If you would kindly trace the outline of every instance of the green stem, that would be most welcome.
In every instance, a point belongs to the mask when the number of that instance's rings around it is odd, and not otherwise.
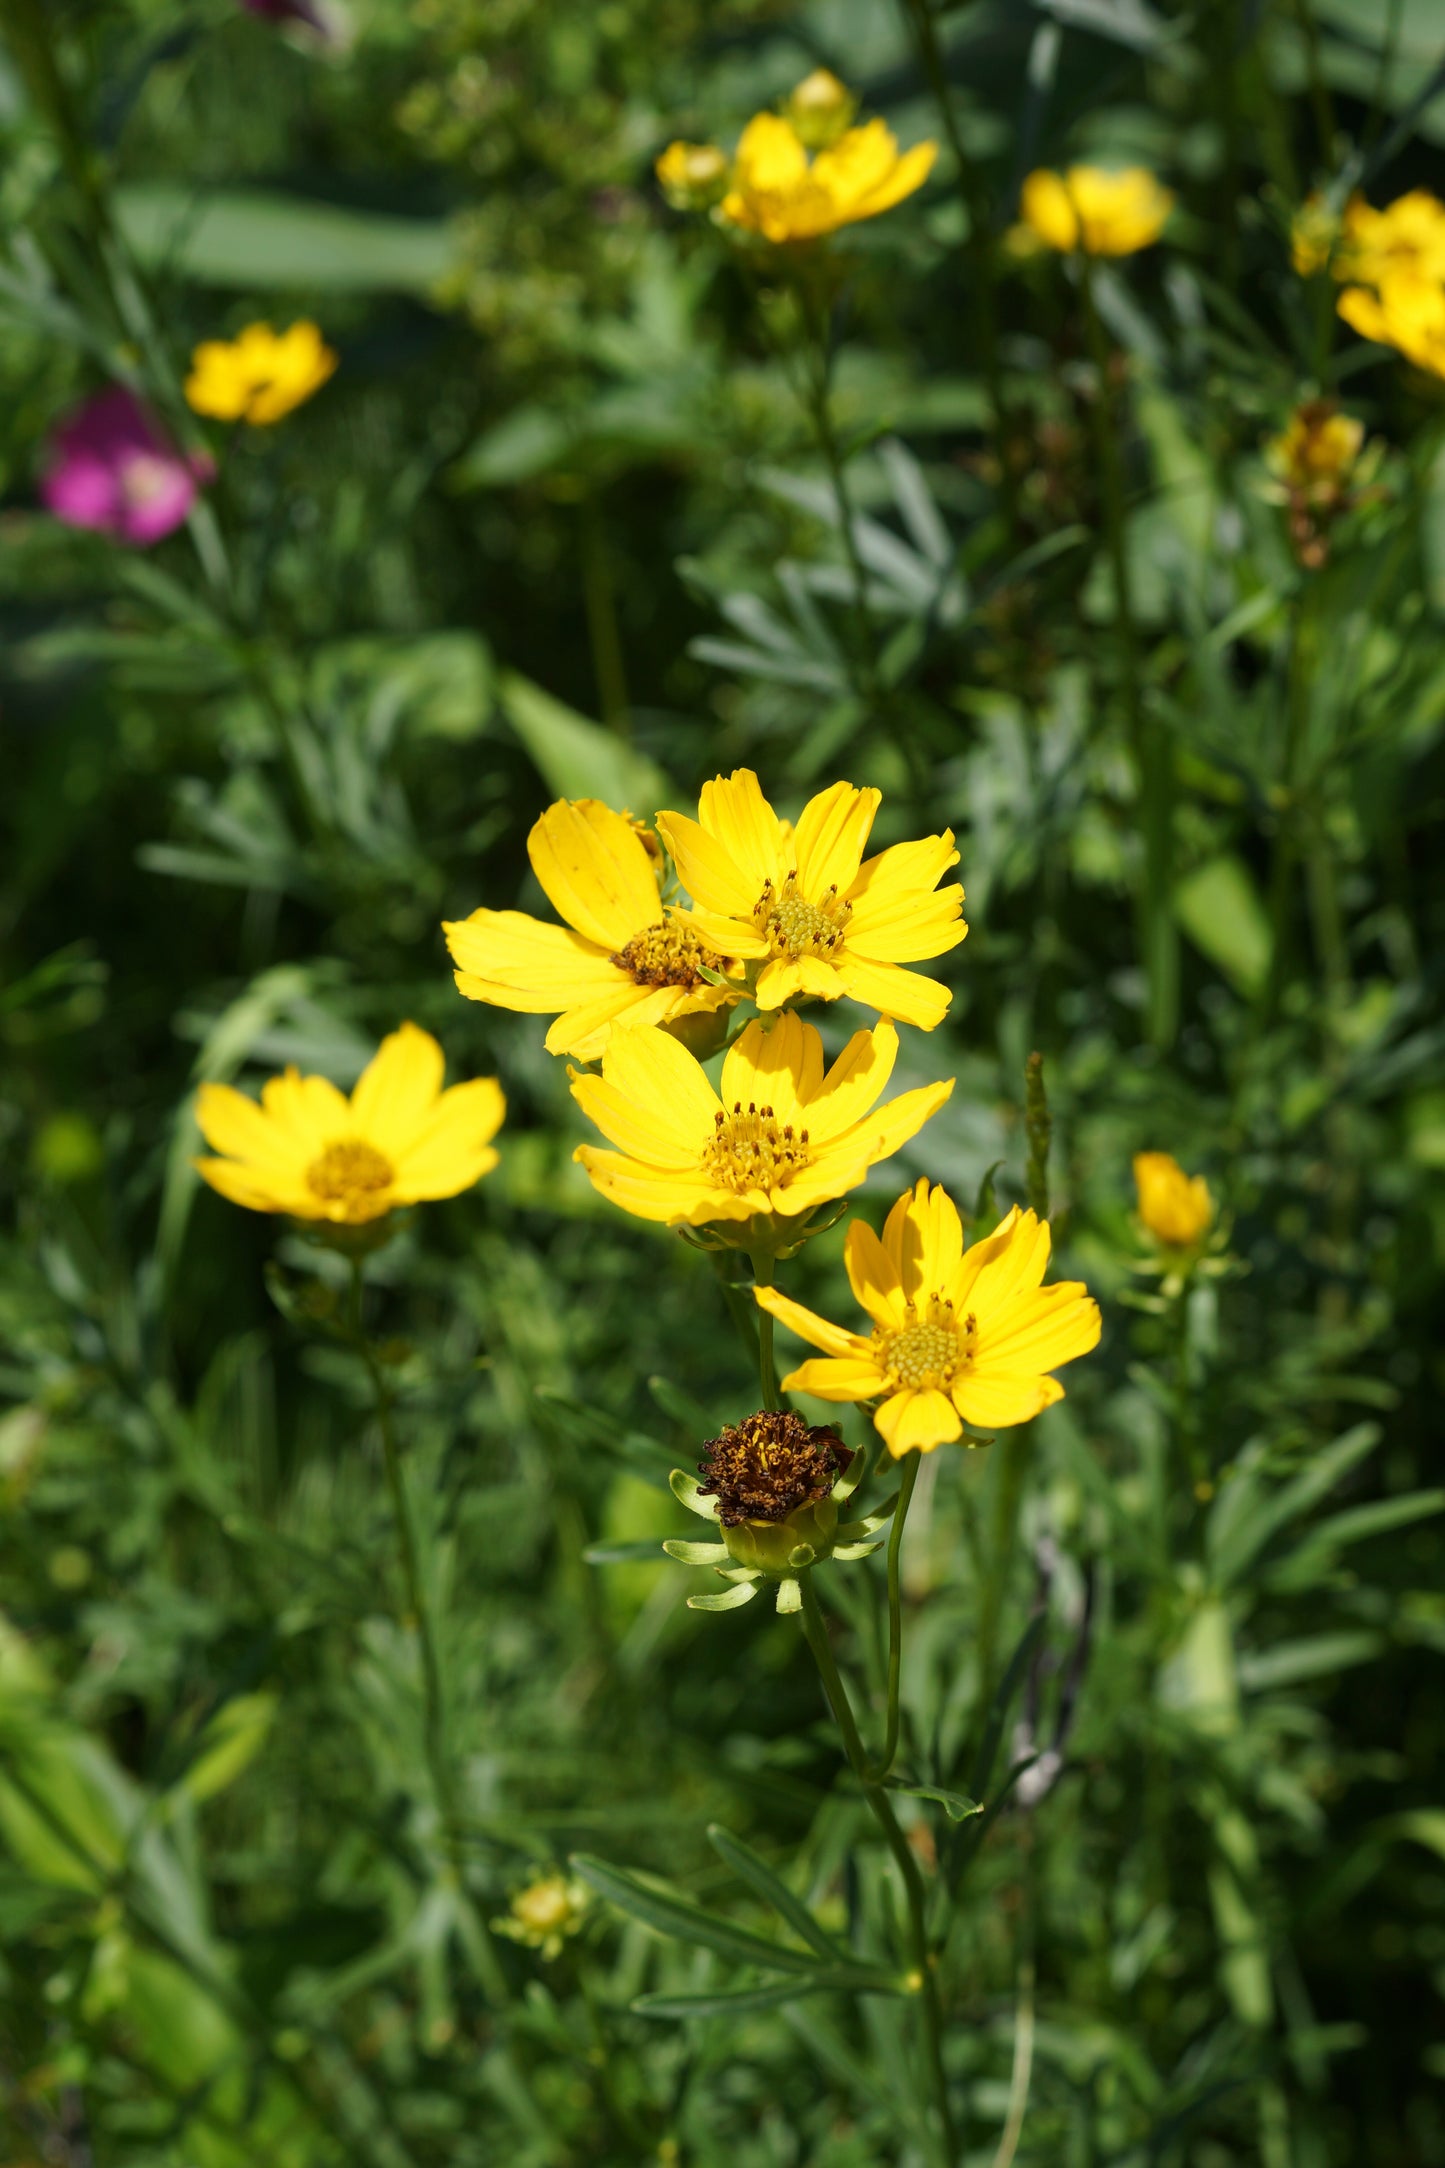
[[[847,1758],[898,1867],[904,1886],[908,1911],[910,1952],[923,2008],[926,2051],[938,2120],[940,2168],[957,2168],[958,2146],[942,2053],[943,2026],[935,1962],[929,1943],[926,1921],[926,1895],[920,1869],[877,1774],[869,1768],[854,1714],[832,1651],[826,1624],[812,1586],[811,1571],[800,1575],[804,1632],[817,1664],[827,1698],[842,1736]]]
[[[362,1261],[352,1258],[347,1325],[353,1345],[363,1360],[372,1389],[405,1591],[404,1631],[417,1636],[423,1675],[425,1756],[442,1830],[443,1845],[457,1891],[466,1897],[461,1867],[463,1839],[446,1738],[444,1685],[435,1631],[421,1570],[419,1549],[403,1463],[391,1413],[391,1398],[380,1363],[363,1327]],[[490,2000],[498,2007],[510,1999],[504,1972],[483,1919],[472,1907],[477,1965]]]
[[[1299,860],[1297,799],[1301,757],[1307,734],[1308,714],[1314,663],[1314,617],[1310,605],[1310,587],[1302,589],[1296,603],[1286,699],[1285,735],[1278,792],[1278,815],[1271,870],[1270,895],[1271,949],[1264,991],[1264,1021],[1271,1022],[1276,1015],[1289,960],[1293,895]]]
[[[776,1412],[781,1406],[774,1352],[774,1319],[771,1313],[755,1305],[757,1311],[759,1372],[762,1403],[765,1410]],[[765,1288],[773,1286],[775,1261],[771,1254],[753,1253],[752,1262],[755,1288]]]
[[[903,1459],[898,1500],[894,1511],[887,1549],[887,1577],[889,1628],[886,1727],[882,1755],[869,1771],[870,1778],[881,1782],[890,1772],[896,1758],[900,1728],[900,1696],[902,1639],[901,1549],[904,1527],[921,1463],[920,1454],[908,1453]]]
[[[1168,741],[1148,716],[1143,702],[1128,550],[1121,446],[1110,382],[1109,349],[1095,303],[1092,259],[1082,249],[1077,256],[1086,333],[1097,381],[1093,415],[1106,536],[1115,589],[1115,617],[1121,686],[1129,735],[1139,778],[1139,809],[1143,846],[1143,869],[1139,901],[1139,943],[1147,980],[1147,1026],[1150,1043],[1163,1052],[1172,1044],[1178,1024],[1178,944],[1171,898],[1173,851],[1173,760]]]

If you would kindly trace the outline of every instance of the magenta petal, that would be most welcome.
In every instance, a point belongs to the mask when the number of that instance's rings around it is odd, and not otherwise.
[[[115,386],[85,403],[56,431],[49,468],[42,480],[40,494],[49,511],[69,525],[103,531],[143,546],[161,539],[184,521],[196,496],[198,482],[209,478],[213,465],[203,454],[186,459],[172,446],[153,418],[128,389]]]

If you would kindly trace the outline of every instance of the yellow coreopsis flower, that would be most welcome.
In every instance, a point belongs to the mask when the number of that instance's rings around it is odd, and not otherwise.
[[[537,820],[528,837],[528,853],[537,880],[566,925],[554,925],[517,911],[476,910],[466,920],[443,924],[460,993],[471,999],[526,1013],[559,1012],[544,1041],[549,1052],[590,1060],[600,1054],[615,1023],[664,1024],[737,1001],[747,992],[740,978],[735,989],[714,985],[702,973],[727,971],[727,956],[685,915],[663,909],[655,864],[635,823],[596,800],[557,801]]]
[[[492,1921],[493,1930],[524,1946],[536,1949],[547,1962],[559,1957],[565,1942],[583,1928],[591,1902],[591,1891],[585,1883],[557,1872],[537,1879],[512,1897],[509,1913]]]
[[[1148,169],[1133,167],[1115,170],[1077,164],[1061,174],[1047,169],[1035,170],[1023,183],[1021,206],[1025,223],[1047,246],[1064,253],[1078,249],[1089,255],[1125,256],[1143,249],[1159,238],[1176,200]]]
[[[1168,1248],[1188,1249],[1200,1244],[1213,1222],[1215,1207],[1207,1182],[1202,1176],[1189,1177],[1170,1153],[1147,1152],[1136,1155],[1133,1162],[1138,1201],[1138,1216],[1146,1231]]]
[[[635,1216],[672,1225],[696,1227],[761,1218],[792,1221],[856,1187],[872,1164],[891,1157],[951,1095],[953,1078],[905,1092],[881,1107],[876,1104],[893,1071],[899,1040],[890,1021],[854,1035],[825,1074],[821,1036],[790,1011],[769,1025],[757,1020],[746,1027],[723,1059],[720,1097],[699,1062],[676,1039],[655,1028],[615,1027],[603,1055],[601,1075],[574,1074],[571,1090],[583,1110],[618,1150],[579,1145],[575,1154],[598,1191]]]
[[[783,1380],[784,1388],[839,1402],[881,1400],[873,1420],[895,1456],[958,1439],[965,1423],[993,1428],[1025,1423],[1064,1395],[1051,1370],[1092,1350],[1101,1335],[1099,1308],[1080,1282],[1041,1286],[1050,1255],[1050,1229],[1031,1212],[1013,1208],[994,1233],[965,1249],[959,1212],[945,1191],[923,1179],[900,1197],[888,1215],[881,1241],[863,1220],[850,1223],[844,1257],[853,1294],[872,1322],[872,1333],[853,1333],[834,1325],[770,1287],[754,1290],[758,1303],[802,1338],[825,1351],[822,1359],[809,1359]]]
[[[1378,287],[1400,274],[1433,282],[1445,281],[1445,204],[1424,188],[1410,191],[1382,209],[1373,208],[1362,196],[1354,196],[1345,208],[1333,269],[1340,280]]]
[[[1340,412],[1333,400],[1319,399],[1302,402],[1291,414],[1283,432],[1269,442],[1264,451],[1269,468],[1288,489],[1301,493],[1313,502],[1332,499],[1343,490],[1355,468],[1364,442],[1364,425],[1358,419]]]
[[[676,210],[699,211],[709,209],[719,201],[727,189],[731,167],[726,154],[716,144],[698,144],[677,140],[668,145],[655,161],[654,169],[665,198]]]
[[[444,1056],[435,1038],[408,1022],[384,1040],[348,1098],[324,1077],[300,1075],[294,1067],[265,1083],[260,1103],[224,1084],[201,1085],[195,1114],[206,1143],[225,1157],[196,1160],[197,1171],[223,1196],[249,1209],[349,1227],[369,1223],[402,1206],[451,1196],[469,1188],[498,1163],[491,1141],[503,1122],[506,1101],[496,1079],[482,1078],[443,1090]]]
[[[865,861],[862,857],[882,793],[839,782],[810,799],[794,829],[775,814],[752,771],[743,769],[704,785],[696,821],[671,811],[658,814],[658,826],[696,908],[687,920],[701,938],[758,969],[754,999],[767,1012],[802,995],[829,1000],[846,995],[893,1018],[929,1031],[943,1019],[951,997],[946,986],[902,966],[948,953],[966,937],[961,886],[936,887],[943,873],[959,861],[952,832],[896,845]]]
[[[937,145],[929,140],[901,154],[894,134],[880,118],[848,130],[810,161],[807,147],[790,119],[766,112],[751,119],[737,147],[731,185],[718,210],[722,220],[778,244],[810,241],[889,210],[923,185],[936,159]]]
[[[1445,378],[1445,282],[1402,271],[1381,276],[1377,292],[1365,286],[1350,286],[1341,293],[1337,306],[1339,316],[1365,338],[1396,348],[1418,367]]]
[[[338,360],[313,321],[301,320],[279,335],[264,321],[248,325],[234,341],[208,341],[196,346],[184,388],[187,401],[194,411],[217,419],[259,426],[275,423],[311,397],[334,373]]]

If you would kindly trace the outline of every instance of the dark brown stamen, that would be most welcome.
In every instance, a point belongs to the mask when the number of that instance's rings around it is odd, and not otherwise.
[[[717,1497],[721,1524],[730,1527],[749,1521],[782,1522],[801,1507],[816,1505],[827,1496],[850,1457],[835,1428],[809,1426],[794,1412],[760,1411],[725,1429],[718,1438],[705,1442],[699,1493]]]

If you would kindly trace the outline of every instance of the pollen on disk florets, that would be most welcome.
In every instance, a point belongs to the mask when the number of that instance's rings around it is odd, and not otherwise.
[[[375,1217],[386,1208],[383,1199],[396,1177],[391,1162],[372,1145],[360,1139],[341,1139],[330,1144],[305,1170],[305,1182],[314,1195],[328,1205],[340,1205],[347,1220],[360,1221]]]
[[[718,1498],[718,1519],[725,1529],[750,1521],[780,1523],[800,1509],[819,1504],[830,1492],[850,1457],[835,1428],[809,1426],[792,1411],[761,1411],[723,1429],[719,1437],[705,1443],[699,1467],[701,1494]]]
[[[692,991],[703,983],[700,965],[718,967],[721,962],[690,929],[669,921],[648,926],[609,959],[639,985],[655,987],[670,986]]]
[[[916,1389],[933,1387],[948,1388],[972,1355],[977,1329],[972,1314],[959,1321],[951,1301],[934,1295],[921,1311],[913,1301],[907,1305],[907,1323],[898,1329],[875,1332],[872,1342],[881,1366],[898,1385]]]
[[[714,1131],[703,1152],[703,1167],[716,1184],[740,1194],[754,1189],[769,1190],[788,1175],[808,1165],[812,1157],[808,1130],[779,1122],[771,1105],[735,1102],[730,1112],[719,1110],[714,1116]]]
[[[796,871],[789,871],[779,891],[769,879],[752,915],[759,932],[770,939],[776,952],[794,960],[806,955],[830,959],[841,945],[852,910],[851,904],[839,897],[836,885],[831,885],[822,900],[815,904],[802,895]]]

